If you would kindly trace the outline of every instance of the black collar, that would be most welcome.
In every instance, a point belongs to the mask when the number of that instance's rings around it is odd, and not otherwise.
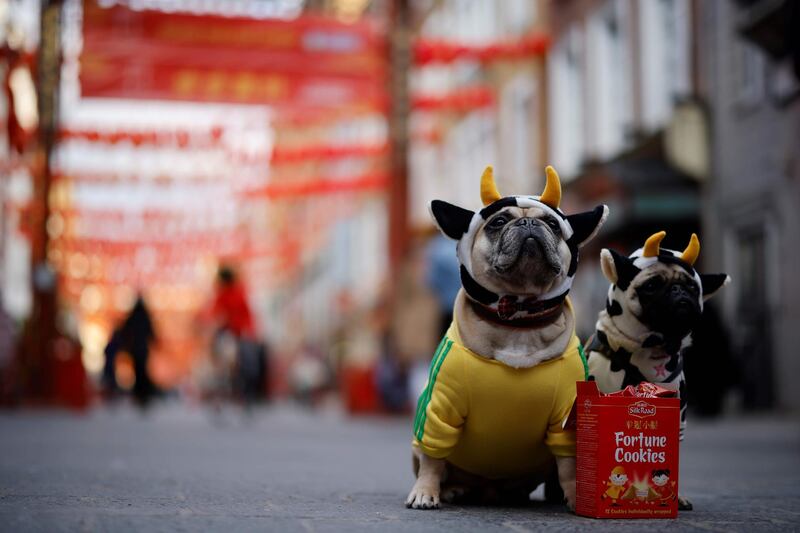
[[[566,294],[563,296],[541,302],[537,302],[535,310],[529,310],[527,315],[522,317],[506,319],[502,317],[496,308],[491,307],[484,305],[469,298],[466,299],[475,313],[481,318],[491,323],[505,327],[535,329],[544,327],[553,323],[560,315],[564,306],[564,301]]]

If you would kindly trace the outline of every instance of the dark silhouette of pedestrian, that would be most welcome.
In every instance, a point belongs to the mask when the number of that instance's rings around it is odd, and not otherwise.
[[[157,341],[151,317],[144,300],[140,294],[129,313],[122,323],[114,332],[105,350],[106,364],[103,377],[107,388],[113,391],[117,389],[116,380],[114,376],[114,364],[116,356],[120,351],[125,351],[132,357],[135,377],[135,382],[132,390],[135,401],[144,408],[158,391],[149,375],[147,365],[151,345]]]

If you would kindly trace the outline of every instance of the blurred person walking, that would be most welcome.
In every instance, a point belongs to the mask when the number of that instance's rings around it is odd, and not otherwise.
[[[420,244],[415,244],[412,248],[406,263],[401,270],[394,300],[390,328],[390,353],[392,357],[383,359],[379,374],[384,401],[391,410],[398,410],[410,404],[424,387],[427,377],[429,363],[439,338],[442,317],[441,296],[434,293],[426,282],[430,277],[431,266],[425,253],[427,250]]]
[[[112,395],[119,390],[115,374],[116,357],[121,352],[127,352],[131,357],[133,364],[135,380],[132,391],[137,404],[145,408],[158,391],[150,377],[147,366],[150,348],[157,340],[151,316],[143,297],[139,294],[131,310],[120,326],[114,331],[105,349],[106,360],[103,375],[103,381],[106,388]]]
[[[461,287],[459,268],[456,252],[456,243],[452,240],[437,232],[430,240],[426,248],[427,272],[427,283],[437,299],[439,312],[438,325],[439,337],[444,336],[452,321],[452,311],[456,296]]]
[[[223,265],[218,272],[215,296],[209,313],[211,318],[217,325],[213,343],[215,352],[232,337],[235,342],[236,352],[232,384],[235,391],[242,396],[247,406],[260,397],[264,397],[267,374],[267,357],[265,345],[259,341],[244,285],[231,267]]]

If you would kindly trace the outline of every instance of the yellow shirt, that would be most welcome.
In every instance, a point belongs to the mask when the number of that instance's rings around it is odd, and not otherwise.
[[[575,433],[561,428],[577,395],[575,383],[586,379],[586,364],[578,338],[574,333],[563,355],[529,368],[515,369],[497,361],[481,357],[463,346],[454,321],[441,342],[431,363],[428,382],[419,399],[414,427],[414,445],[430,457],[441,458],[468,472],[492,479],[508,478],[543,472],[553,456],[575,456]]]

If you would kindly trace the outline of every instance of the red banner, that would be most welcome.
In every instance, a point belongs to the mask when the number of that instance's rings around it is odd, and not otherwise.
[[[462,88],[443,95],[430,95],[418,94],[413,97],[411,103],[412,108],[416,110],[464,112],[482,108],[490,107],[495,104],[495,98],[493,90],[490,87],[480,86]]]
[[[81,88],[83,96],[251,103],[333,105],[368,102],[379,107],[385,105],[386,47],[382,30],[369,20],[348,24],[324,18],[306,15],[293,20],[255,19],[131,10],[124,6],[101,8],[92,0],[84,2],[84,45],[81,57]]]
[[[321,195],[348,192],[385,191],[389,182],[389,175],[382,173],[372,173],[346,179],[328,178],[319,178],[294,182],[272,183],[256,191],[246,191],[247,196],[259,196],[274,199],[303,198],[314,195]]]
[[[439,40],[418,39],[414,44],[414,60],[417,65],[438,64],[447,64],[462,60],[478,61],[483,63],[500,60],[516,60],[527,59],[544,55],[550,45],[550,37],[545,34],[533,34],[514,41],[497,42],[486,45],[475,45]]]
[[[75,139],[108,144],[129,143],[137,147],[143,145],[162,146],[172,146],[180,148],[203,149],[221,147],[222,128],[213,128],[208,131],[177,130],[173,131],[128,131],[122,130],[108,131],[86,130],[62,128],[58,133],[59,140],[63,141]],[[275,146],[269,161],[271,165],[304,162],[315,160],[329,160],[353,157],[363,157],[384,156],[389,153],[389,144],[385,143],[376,143],[347,144],[339,143],[324,143],[295,146]]]

